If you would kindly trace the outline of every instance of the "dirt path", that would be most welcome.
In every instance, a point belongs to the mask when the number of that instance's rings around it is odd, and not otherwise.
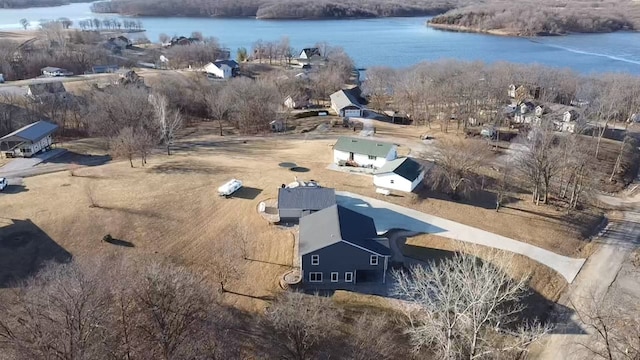
[[[597,240],[602,246],[589,258],[579,275],[559,303],[572,309],[582,310],[594,299],[599,300],[606,296],[617,277],[626,259],[640,244],[640,194],[633,197],[624,198],[600,197],[601,201],[610,205],[625,209],[621,218],[610,222],[601,237]],[[585,359],[585,355],[579,343],[588,341],[588,334],[584,334],[584,329],[576,329],[576,324],[581,325],[577,314],[574,313],[567,317],[565,323],[559,326],[560,334],[549,335],[544,349],[537,358],[543,360],[553,360],[557,359],[576,360]]]

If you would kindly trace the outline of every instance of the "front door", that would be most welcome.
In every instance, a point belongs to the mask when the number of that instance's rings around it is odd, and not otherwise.
[[[351,152],[349,154],[349,160],[352,161],[354,160],[354,154],[355,153]]]

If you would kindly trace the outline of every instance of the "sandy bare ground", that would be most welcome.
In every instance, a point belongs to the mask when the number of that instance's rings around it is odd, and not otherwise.
[[[154,155],[145,167],[130,168],[128,162],[117,161],[100,166],[81,168],[72,177],[68,171],[25,178],[23,187],[11,194],[0,194],[0,208],[7,223],[29,219],[33,229],[74,257],[105,256],[110,254],[129,253],[142,259],[170,258],[207,274],[216,260],[220,244],[235,242],[226,235],[229,226],[237,223],[250,229],[249,261],[241,260],[242,276],[228,287],[237,294],[226,294],[228,302],[246,309],[260,309],[278,290],[278,278],[289,269],[293,253],[293,236],[290,231],[268,225],[255,210],[261,200],[276,198],[280,184],[292,182],[295,178],[319,181],[322,185],[381,199],[522,241],[569,256],[576,256],[583,251],[584,246],[575,227],[561,219],[531,206],[524,202],[514,202],[509,209],[499,212],[470,204],[455,203],[443,198],[410,196],[384,197],[376,194],[370,178],[327,170],[326,166],[332,159],[332,145],[338,135],[353,135],[347,130],[335,128],[327,132],[288,136],[240,137],[218,137],[216,124],[209,123],[184,132],[190,135],[179,141],[174,156]],[[397,138],[418,141],[417,129],[410,127],[383,128],[391,125],[380,125],[382,139]],[[246,186],[236,197],[225,199],[217,196],[216,188],[231,178],[241,178]],[[108,233],[118,239],[132,243],[135,247],[118,247],[100,241]],[[293,162],[309,171],[296,173],[277,165],[282,162]],[[86,141],[78,143],[75,148],[100,153],[100,149]],[[8,225],[0,228],[0,237],[7,232]],[[12,249],[13,253],[23,255],[19,249]],[[92,200],[98,207],[90,207]],[[24,266],[33,266],[33,261]]]

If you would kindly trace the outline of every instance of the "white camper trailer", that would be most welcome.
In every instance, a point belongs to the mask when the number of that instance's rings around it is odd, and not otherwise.
[[[220,196],[229,196],[231,195],[242,187],[242,181],[236,179],[232,179],[218,188],[218,192]]]

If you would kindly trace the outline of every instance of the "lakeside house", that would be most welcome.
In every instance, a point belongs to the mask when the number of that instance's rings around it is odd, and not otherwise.
[[[334,205],[304,217],[300,218],[299,250],[302,284],[306,289],[352,289],[358,284],[385,283],[388,266],[388,261],[391,254],[388,238],[378,237],[373,219],[369,217],[338,205]]]
[[[217,61],[211,62],[204,66],[204,71],[209,75],[222,79],[229,79],[235,77],[239,75],[240,67],[238,63],[234,60],[215,60]]]
[[[335,144],[333,148],[334,160],[334,164],[343,165],[351,164],[352,166],[367,167],[377,169],[382,167],[389,161],[397,159],[397,146],[394,144],[358,138],[344,137],[340,137]]]
[[[363,106],[360,102],[361,91],[358,86],[353,88],[340,90],[330,95],[331,105],[331,109],[339,116],[348,118],[353,117],[362,117],[363,113]]]

